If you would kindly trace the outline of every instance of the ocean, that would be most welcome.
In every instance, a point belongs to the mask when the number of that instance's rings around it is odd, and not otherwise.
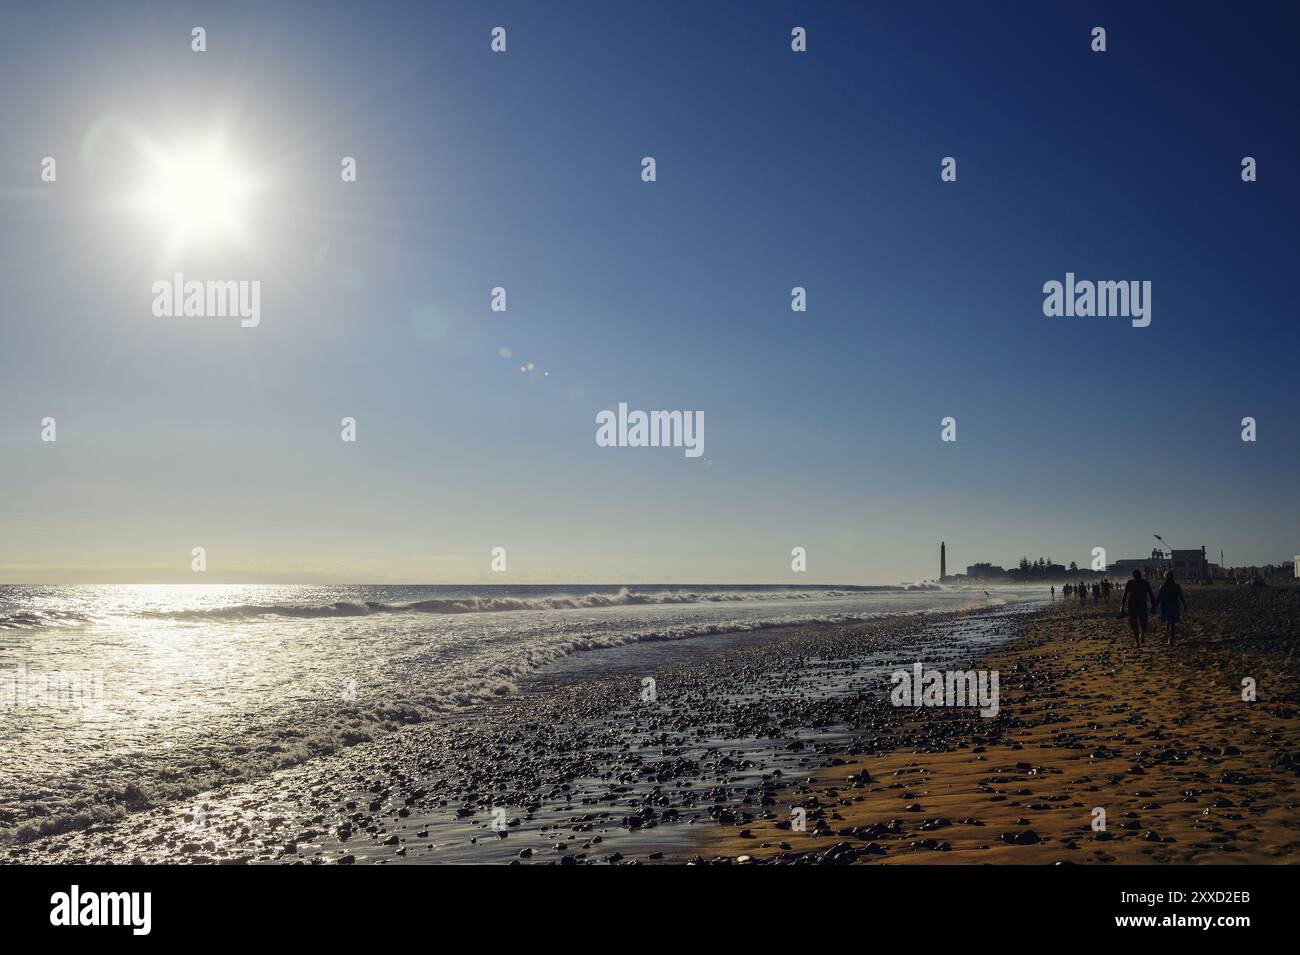
[[[519,690],[522,683],[563,661],[565,671],[581,670],[587,650],[604,665],[625,646],[644,659],[658,642],[680,654],[683,641],[790,626],[984,607],[1022,600],[1023,593],[942,588],[696,585],[616,586],[0,586],[0,841],[25,840],[227,784],[250,781],[279,769]]]

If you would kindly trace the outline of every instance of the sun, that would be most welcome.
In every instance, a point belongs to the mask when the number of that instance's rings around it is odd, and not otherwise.
[[[185,146],[170,150],[159,150],[154,153],[140,195],[140,205],[170,236],[172,245],[177,248],[196,242],[208,242],[216,239],[243,240],[246,223],[248,200],[253,190],[253,182],[237,160],[217,141],[195,146]]]

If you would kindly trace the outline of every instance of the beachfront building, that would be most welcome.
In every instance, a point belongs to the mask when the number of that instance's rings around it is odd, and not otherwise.
[[[1182,550],[1176,549],[1172,550],[1170,560],[1174,573],[1178,579],[1196,581],[1210,578],[1209,565],[1206,558],[1206,550],[1203,545],[1199,550],[1193,549]]]
[[[1189,581],[1209,580],[1216,565],[1209,564],[1206,558],[1206,549],[1203,545],[1200,549],[1174,549],[1166,553],[1158,548],[1153,550],[1150,557],[1138,559],[1122,559],[1107,566],[1108,573],[1122,577],[1131,576],[1133,569],[1141,570],[1146,579],[1158,579],[1171,568],[1178,579]]]
[[[1020,566],[1008,569],[1005,573],[1009,580],[1020,583],[1033,583],[1049,580],[1064,580],[1079,574],[1078,568],[1072,573],[1063,565],[1052,562],[1047,559],[1041,558],[1033,562],[1023,557]]]
[[[1114,576],[1123,577],[1130,577],[1134,570],[1140,570],[1146,580],[1159,579],[1170,565],[1170,561],[1160,549],[1153,549],[1149,558],[1125,559],[1116,561],[1108,565],[1107,573]]]
[[[991,579],[1004,578],[1007,572],[1000,566],[987,563],[977,563],[972,565],[968,565],[966,571],[966,577],[973,579]]]

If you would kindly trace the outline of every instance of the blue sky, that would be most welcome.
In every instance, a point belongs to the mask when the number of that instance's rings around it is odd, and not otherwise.
[[[0,581],[191,581],[190,548],[208,549],[208,581],[756,581],[891,582],[935,576],[938,540],[948,540],[950,566],[1044,554],[1084,564],[1099,545],[1114,559],[1148,552],[1152,533],[1244,563],[1278,561],[1298,552],[1294,257],[1298,205],[1293,11],[1166,4],[936,5],[903,11],[852,4],[114,4],[53,4],[6,10],[0,41],[0,461]],[[265,184],[247,218],[254,249],[213,243],[164,261],[162,232],[115,202],[143,171],[105,153],[99,132],[129,122],[166,146],[224,129],[230,155]],[[262,282],[262,323],[153,317],[150,286],[170,274]],[[595,446],[595,413],[622,401],[634,408],[704,411],[706,454]],[[1152,323],[1043,316],[1043,282],[1078,277],[1152,281]],[[508,574],[489,573],[491,547],[507,547]],[[58,182],[39,182],[40,159],[58,158]],[[790,52],[792,26],[807,27],[809,52]],[[939,182],[941,157],[957,158],[958,182]],[[508,52],[491,53],[489,30],[507,27]],[[489,311],[490,288],[507,288],[508,312]],[[790,572],[793,546],[808,548],[808,573]],[[339,180],[343,155],[358,158],[358,182]],[[808,288],[808,312],[789,310],[793,285]],[[358,419],[357,443],[339,441],[342,416]],[[1259,182],[1240,182],[1244,155],[1257,157]],[[939,442],[941,417],[957,418],[957,442]],[[194,25],[207,28],[208,52],[190,52]],[[1245,415],[1258,419],[1258,442],[1239,440]],[[644,155],[657,158],[658,182],[640,181]],[[57,418],[58,442],[39,440],[43,417]],[[1088,48],[1096,25],[1108,29],[1106,54]]]

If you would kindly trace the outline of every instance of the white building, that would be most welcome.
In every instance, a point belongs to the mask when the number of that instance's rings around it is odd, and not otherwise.
[[[1153,549],[1150,558],[1124,559],[1116,561],[1108,565],[1107,572],[1110,576],[1127,577],[1131,576],[1133,570],[1141,570],[1144,578],[1151,580],[1158,580],[1169,567],[1169,559],[1158,549]]]
[[[1123,577],[1130,576],[1134,569],[1141,570],[1147,580],[1158,580],[1171,569],[1177,578],[1184,581],[1198,581],[1208,579],[1219,571],[1206,560],[1206,549],[1203,545],[1200,549],[1176,549],[1166,552],[1158,548],[1152,550],[1150,558],[1118,560],[1107,567],[1108,574]],[[1300,571],[1300,557],[1296,566]]]

